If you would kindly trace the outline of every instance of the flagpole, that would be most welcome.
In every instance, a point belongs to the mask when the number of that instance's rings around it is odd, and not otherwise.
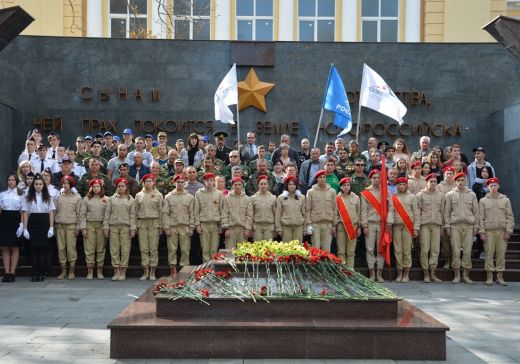
[[[360,124],[361,108],[361,102],[359,98],[358,103],[359,103],[358,110],[357,124],[356,129],[356,140],[358,143],[359,145]]]
[[[331,69],[334,65],[334,63],[331,63],[329,70],[328,81],[327,79],[326,90],[325,95],[323,99],[321,111],[320,113],[319,124],[318,124],[315,138],[314,142],[313,147],[316,148],[317,142],[319,136],[319,132],[322,121],[324,108],[324,105],[329,84],[330,81]]]
[[[240,130],[239,113],[239,105],[237,102],[237,150],[241,151],[240,150]]]

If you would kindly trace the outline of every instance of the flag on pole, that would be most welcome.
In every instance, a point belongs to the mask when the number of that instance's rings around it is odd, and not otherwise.
[[[215,116],[215,120],[219,120],[224,123],[235,124],[232,111],[230,110],[228,106],[238,104],[237,76],[236,71],[236,63],[232,67],[220,84],[214,96]]]
[[[391,240],[389,231],[387,229],[388,196],[387,174],[386,171],[386,161],[384,153],[382,155],[380,180],[381,179],[380,185],[381,193],[381,227],[380,240],[378,250],[379,254],[383,255],[385,262],[389,267],[391,263],[390,250]]]
[[[400,125],[404,123],[403,117],[406,115],[407,109],[404,104],[400,101],[381,76],[371,69],[368,65],[364,64],[360,95],[360,105],[372,109],[389,117],[397,121]]]
[[[331,111],[335,113],[334,125],[344,130],[338,135],[340,136],[346,134],[352,129],[352,118],[348,98],[341,78],[337,70],[334,65],[331,65],[330,70],[328,84],[326,90],[323,106],[324,109]]]

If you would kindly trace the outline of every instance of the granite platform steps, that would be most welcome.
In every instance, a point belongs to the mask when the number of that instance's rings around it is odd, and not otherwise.
[[[150,288],[124,310],[107,326],[111,330],[110,357],[120,359],[164,358],[177,359],[237,358],[246,359],[313,359],[384,359],[407,360],[446,360],[446,332],[449,328],[401,298],[367,301],[345,300],[323,301],[283,298],[255,302],[222,297],[206,298],[210,306],[191,300],[170,300],[167,295],[159,294],[156,301]],[[184,279],[192,267],[185,267],[176,279]]]
[[[520,233],[516,232],[508,243],[508,248],[506,254],[506,271],[504,274],[504,280],[514,282],[520,282]],[[139,277],[143,274],[140,265],[140,258],[139,249],[137,241],[133,241],[130,256],[130,263],[127,273],[128,277]],[[478,259],[479,253],[476,249],[472,251],[472,260],[473,268],[470,275],[471,279],[475,281],[486,281],[486,272],[484,268],[484,260]],[[159,250],[159,265],[157,271],[157,277],[169,275],[169,270],[167,258],[167,250],[165,240],[161,239]],[[86,270],[82,239],[78,239],[78,263],[75,274],[79,277],[86,277]],[[423,280],[423,274],[418,257],[414,256],[412,268],[410,271],[410,280]],[[443,269],[444,259],[442,252],[439,258],[439,268],[437,272],[440,279],[447,281],[453,279],[453,271]],[[31,272],[30,266],[24,262],[25,258],[21,256],[21,264],[17,271],[17,275],[22,276],[30,276]],[[356,270],[359,272],[368,276],[368,270],[363,257],[359,257],[356,261]],[[107,248],[105,263],[105,276],[111,277],[112,271],[110,264],[110,256]],[[54,262],[49,271],[49,277],[56,277],[59,273],[60,269],[57,261]],[[392,277],[396,277],[395,262],[392,270],[393,274]],[[385,268],[384,276],[385,280],[388,280],[387,268]],[[54,259],[56,259],[56,252]]]

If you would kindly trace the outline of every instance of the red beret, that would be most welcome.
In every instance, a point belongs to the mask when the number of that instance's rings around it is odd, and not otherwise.
[[[319,170],[315,175],[315,177],[316,179],[321,176],[324,175],[322,176],[326,176],[326,171],[324,170]]]
[[[351,179],[349,177],[345,177],[341,179],[339,183],[340,186],[346,183],[351,183]]]
[[[186,180],[186,176],[182,173],[180,174],[178,174],[174,176],[173,181],[173,182],[177,182],[180,178],[181,179],[184,181]]]
[[[299,185],[299,181],[297,177],[295,176],[289,176],[285,178],[284,181],[285,186],[287,186],[290,181],[293,181],[297,186]]]
[[[407,184],[408,182],[407,178],[403,177],[400,177],[396,179],[396,184],[404,183]]]
[[[155,180],[155,176],[153,174],[149,173],[150,174],[146,174],[141,178],[141,182],[143,182],[147,179],[150,179]]]
[[[433,173],[431,173],[429,174],[425,177],[426,182],[427,181],[431,179],[433,179],[437,180],[437,175]]]
[[[202,178],[203,180],[214,179],[215,179],[216,175],[215,177],[215,174],[211,173],[205,173]]]
[[[261,175],[257,177],[257,183],[261,180],[268,180],[268,176],[266,175]]]
[[[117,178],[114,182],[114,186],[118,186],[119,184],[123,182],[124,183],[128,186],[129,185],[129,181],[125,178]]]
[[[233,179],[232,177],[231,184],[232,185],[236,182],[243,182],[243,181],[241,177],[234,177]]]
[[[487,187],[488,186],[492,183],[495,183],[500,184],[500,180],[497,178],[489,178],[486,183]]]
[[[104,186],[104,181],[101,179],[93,179],[89,181],[89,187],[91,187],[95,184],[99,184],[100,186]]]
[[[381,173],[378,169],[374,169],[371,171],[370,172],[368,176],[369,180],[374,174],[379,174]]]
[[[75,186],[76,182],[74,178],[72,176],[68,175],[69,176],[63,176],[61,179],[61,181],[62,185],[64,181],[67,180],[68,180],[71,185],[71,186]]]
[[[445,167],[442,171],[443,173],[447,173],[445,172],[450,171],[454,173],[455,172],[455,168],[452,166],[447,166],[449,167]]]
[[[415,169],[414,168],[419,166],[419,167],[421,166],[421,162],[419,161],[414,161],[411,165],[411,169]]]
[[[457,180],[461,178],[465,178],[467,176],[462,172],[459,173],[454,176],[454,180]]]

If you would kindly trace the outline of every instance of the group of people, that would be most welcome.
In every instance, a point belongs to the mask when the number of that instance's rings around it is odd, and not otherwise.
[[[29,131],[24,150],[18,158],[18,170],[7,175],[7,189],[0,194],[0,242],[3,252],[4,282],[14,282],[21,241],[27,242],[33,274],[32,281],[39,282],[45,280],[49,241],[55,238],[61,271],[57,279],[74,279],[77,259],[77,238],[82,235],[88,279],[103,279],[107,238],[113,271],[112,280],[125,280],[132,239],[137,236],[143,270],[141,280],[156,280],[160,235],[166,235],[170,273],[174,277],[178,267],[190,265],[190,250],[195,249],[192,239],[200,239],[201,261],[209,261],[223,242],[226,249],[233,249],[238,242],[278,239],[285,241],[309,239],[314,246],[327,250],[336,242],[338,258],[354,268],[358,238],[363,242],[370,279],[384,282],[382,274],[384,259],[377,249],[384,229],[391,236],[397,269],[397,282],[408,282],[412,259],[412,249],[419,251],[425,282],[441,282],[436,273],[441,246],[446,269],[454,269],[453,284],[462,281],[469,284],[474,239],[483,244],[488,285],[492,285],[496,271],[496,282],[504,286],[505,254],[508,240],[513,232],[514,221],[510,200],[499,192],[500,183],[491,164],[486,160],[484,147],[473,148],[474,159],[470,164],[457,143],[444,148],[431,146],[429,137],[421,136],[418,150],[410,154],[404,139],[398,139],[392,144],[369,137],[366,151],[361,152],[358,141],[339,138],[326,144],[323,151],[311,147],[308,139],[302,139],[300,152],[293,149],[289,135],[281,135],[280,144],[257,145],[255,132],[247,132],[246,143],[230,148],[226,146],[227,133],[213,133],[215,144],[211,144],[209,136],[190,134],[186,144],[181,138],[171,147],[166,133],[134,137],[132,130],[124,129],[122,138],[107,133],[76,138],[76,148],[65,147],[57,133],[50,133],[45,144],[40,130]],[[381,178],[383,167],[388,177],[388,214],[383,217]],[[382,229],[381,220],[387,220],[387,227]]]

